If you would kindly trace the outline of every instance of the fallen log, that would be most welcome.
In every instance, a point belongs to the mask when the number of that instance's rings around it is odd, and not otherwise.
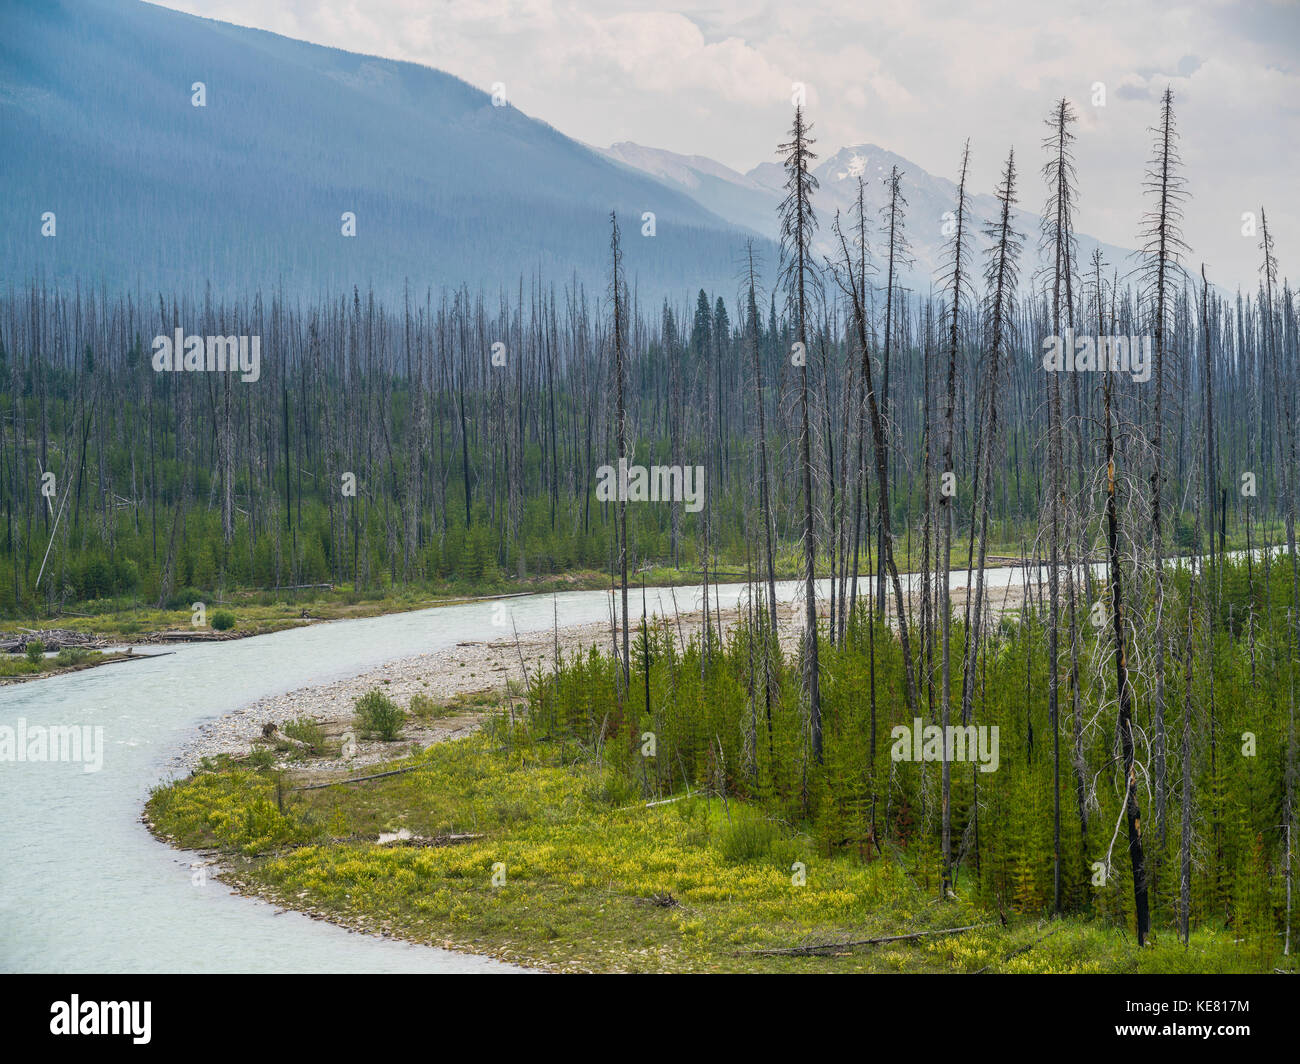
[[[778,956],[783,955],[817,955],[859,946],[885,944],[913,940],[929,936],[961,933],[994,925],[988,923],[953,928],[932,930],[899,935],[835,942],[816,943],[793,947],[773,948],[735,951],[733,956],[746,955]]]
[[[470,842],[485,837],[484,833],[451,833],[429,837],[416,836],[387,838],[382,835],[376,844],[388,846],[421,848],[442,847]]]
[[[311,784],[288,788],[287,789],[293,791],[301,791],[319,789],[344,784],[351,784],[408,773],[426,766],[422,765],[411,766],[411,767],[358,777],[351,777],[341,778],[321,783]]]
[[[1035,941],[1019,948],[1006,955],[1000,963],[1005,964],[1012,959],[1035,948],[1045,940],[1060,930],[1060,924],[1040,937]],[[972,974],[984,974],[992,965],[991,963]]]
[[[258,857],[273,857],[292,852],[298,849],[325,844],[334,845],[364,844],[391,845],[426,848],[443,847],[467,843],[486,837],[484,833],[464,833],[425,837],[413,836],[408,839],[396,839],[378,843],[373,837],[358,835],[330,836],[305,842],[292,843],[259,853]],[[243,854],[243,850],[237,846],[194,851],[204,858]],[[152,823],[142,817],[142,821],[152,827]]]
[[[261,735],[263,740],[275,743],[286,743],[307,751],[315,750],[309,743],[292,737],[280,730],[275,722],[268,722],[263,727]]]

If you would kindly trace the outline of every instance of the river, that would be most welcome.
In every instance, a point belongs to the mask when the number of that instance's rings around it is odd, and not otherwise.
[[[608,592],[590,591],[483,601],[372,618],[324,623],[265,636],[177,647],[170,653],[0,688],[0,725],[103,727],[103,763],[97,772],[77,763],[0,761],[0,972],[480,972],[513,970],[489,959],[358,934],[236,894],[211,877],[201,887],[193,884],[189,856],[155,840],[139,820],[151,787],[170,778],[168,765],[183,739],[200,724],[258,698],[353,675],[391,660],[442,649],[461,641],[503,638],[498,601],[520,633],[579,624],[609,618]],[[1001,588],[1024,579],[1019,568],[989,570],[988,585]],[[672,593],[656,588],[648,592],[651,613],[672,614]],[[721,608],[733,607],[745,593],[743,583],[720,586]],[[681,610],[699,609],[699,587],[675,591]],[[794,602],[798,581],[778,583],[781,601]],[[964,587],[967,574],[953,572],[952,586]],[[632,610],[639,615],[641,590],[635,589]]]

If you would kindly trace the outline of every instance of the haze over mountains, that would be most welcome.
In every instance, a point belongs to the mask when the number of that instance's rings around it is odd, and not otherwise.
[[[0,205],[0,281],[18,284],[36,276],[50,282],[169,292],[210,290],[218,296],[278,287],[293,296],[347,294],[354,285],[393,299],[443,286],[514,290],[521,278],[584,284],[592,296],[604,295],[608,270],[609,210],[619,211],[628,276],[643,301],[688,300],[699,287],[734,298],[746,239],[755,239],[769,285],[776,266],[777,207],[784,178],[774,152],[786,130],[772,130],[774,157],[744,175],[701,156],[683,156],[626,142],[595,151],[450,75],[419,65],[353,54],[127,0],[7,0],[0,18],[0,150],[6,161]],[[894,164],[903,171],[913,266],[900,270],[902,284],[924,294],[943,258],[943,213],[952,209],[956,186],[872,144],[825,153],[818,169],[819,252],[831,255],[834,211],[849,212],[861,172],[873,216],[885,200],[882,180]],[[1028,276],[1037,244],[1037,216],[1020,211]],[[971,204],[979,222],[997,214],[993,197],[982,189]],[[41,235],[44,212],[54,212],[56,236]],[[355,213],[355,236],[342,235],[343,212]],[[655,213],[654,237],[641,235],[645,211]],[[191,103],[195,82],[203,82],[207,106]],[[1122,268],[1123,250],[1103,246],[1108,261]],[[1027,199],[1037,195],[1037,173],[1026,178]],[[1079,238],[1084,262],[1096,242]],[[869,236],[870,251],[880,251],[879,233]]]
[[[840,249],[831,228],[837,210],[841,215],[841,225],[849,236],[855,215],[859,175],[863,178],[868,220],[868,252],[874,256],[880,274],[875,282],[884,284],[885,247],[880,213],[889,200],[885,181],[895,165],[903,175],[902,188],[905,199],[905,233],[910,245],[912,264],[901,268],[902,283],[923,296],[942,270],[949,236],[944,230],[945,215],[954,209],[958,187],[953,180],[934,176],[899,155],[870,143],[861,143],[824,155],[814,172],[820,186],[813,202],[820,222],[815,246],[822,255],[839,257]],[[785,174],[778,161],[763,162],[743,174],[702,156],[686,156],[622,141],[605,150],[607,154],[686,192],[711,211],[740,226],[753,229],[775,240],[779,237],[777,207],[784,195]],[[1014,225],[1025,238],[1020,274],[1025,282],[1046,262],[1039,253],[1039,216],[1031,210],[1013,209]],[[1000,205],[989,190],[967,189],[975,226],[973,246],[980,251],[990,246],[982,231],[983,223],[998,218]],[[1078,236],[1079,263],[1089,264],[1094,248],[1101,247],[1104,261],[1124,273],[1131,252],[1082,234]],[[1045,194],[1035,165],[1027,174],[1024,157],[1019,158],[1018,184],[1022,206],[1038,207],[1035,197]],[[961,145],[954,145],[953,174],[959,169]]]

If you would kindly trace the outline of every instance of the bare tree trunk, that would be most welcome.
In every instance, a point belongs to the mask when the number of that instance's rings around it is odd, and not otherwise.
[[[805,628],[804,664],[805,688],[808,698],[813,757],[820,764],[822,760],[822,733],[815,572],[815,537],[810,415],[808,398],[807,285],[812,266],[810,241],[816,224],[810,198],[818,183],[810,171],[809,162],[816,157],[809,149],[812,143],[800,107],[796,107],[790,142],[784,145],[787,195],[782,205],[782,228],[783,246],[791,256],[786,268],[786,278],[795,314],[795,331],[802,355],[799,367],[801,423],[799,445],[804,501],[804,538]]]
[[[945,737],[951,724],[951,624],[952,614],[950,584],[954,496],[956,489],[956,475],[953,458],[955,382],[962,300],[967,283],[965,274],[968,236],[966,217],[967,200],[965,190],[969,161],[969,139],[963,149],[955,214],[949,292],[948,364],[946,377],[942,471],[944,478],[952,478],[941,489],[939,498],[942,543],[940,554],[942,563],[939,586],[942,639],[941,722]],[[942,765],[942,888],[945,897],[952,883],[951,812],[951,760],[945,755]]]
[[[775,587],[773,528],[768,467],[765,399],[759,340],[760,325],[756,301],[753,247],[752,241],[747,244],[748,259],[748,329],[750,334],[755,380],[755,395],[759,432],[759,476],[760,510],[764,531],[764,559],[768,598],[770,632],[775,637],[777,626],[777,603]]]
[[[626,437],[624,379],[624,316],[620,238],[616,216],[611,210],[611,243],[613,311],[613,341],[615,354],[616,392],[616,421],[615,430],[617,438],[618,476],[623,478],[626,455]],[[620,579],[622,618],[622,660],[621,665],[623,680],[622,694],[627,694],[630,678],[630,659],[628,617],[628,561],[626,507],[626,491],[620,489],[617,514],[618,564]]]
[[[1114,441],[1111,418],[1112,373],[1105,374],[1105,395],[1107,482],[1106,514],[1112,625],[1114,634],[1118,711],[1118,726],[1125,782],[1125,813],[1132,870],[1138,946],[1144,945],[1149,926],[1147,877],[1137,802],[1137,778],[1133,732],[1131,693],[1128,674],[1116,493]]]

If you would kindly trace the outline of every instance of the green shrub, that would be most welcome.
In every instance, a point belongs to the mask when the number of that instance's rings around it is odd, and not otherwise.
[[[90,656],[89,650],[79,647],[64,647],[59,652],[56,658],[56,664],[60,667],[68,667],[84,663]]]
[[[424,721],[440,719],[449,715],[450,707],[438,703],[430,697],[421,693],[417,693],[411,698],[408,709],[410,715]]]
[[[28,661],[33,664],[40,664],[43,660],[45,647],[41,640],[31,640],[25,644],[25,653]]]
[[[324,730],[319,723],[310,718],[303,717],[287,722],[282,729],[285,735],[306,744],[313,754],[321,754],[325,746],[326,738]]]
[[[721,853],[729,862],[743,862],[761,859],[769,855],[777,836],[776,826],[773,822],[750,810],[740,807],[734,809],[731,821],[719,831],[718,842]]]
[[[166,601],[166,608],[170,610],[182,610],[189,612],[195,602],[203,601],[207,598],[204,592],[192,586],[186,586],[171,595]]]
[[[41,671],[40,665],[35,665],[16,655],[4,654],[0,656],[0,677],[27,675]]]
[[[586,789],[586,798],[594,804],[601,804],[616,808],[627,806],[636,802],[641,797],[640,784],[622,773],[612,769],[606,771],[600,778],[592,781]]]
[[[356,700],[356,714],[359,725],[366,737],[376,737],[384,741],[392,741],[397,738],[405,715],[402,709],[391,699],[380,690],[374,688]]]
[[[224,610],[217,610],[212,614],[211,624],[212,628],[218,631],[226,631],[232,629],[236,626],[236,619],[232,612]]]

